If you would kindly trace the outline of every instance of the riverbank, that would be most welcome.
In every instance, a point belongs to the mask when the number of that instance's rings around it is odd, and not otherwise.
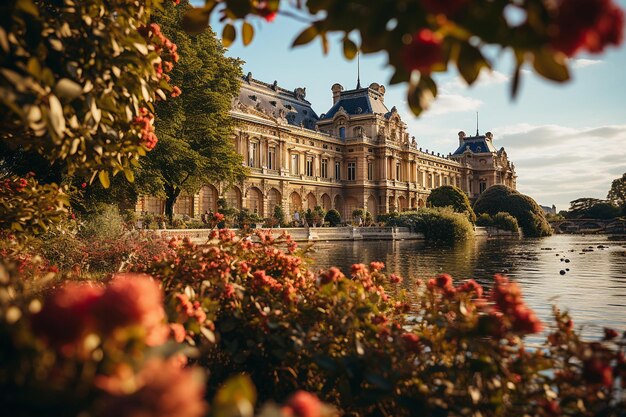
[[[271,232],[274,236],[278,236],[284,232],[290,235],[292,239],[298,242],[333,241],[384,241],[407,240],[424,240],[424,234],[411,231],[409,227],[359,227],[346,226],[342,227],[304,228],[282,228],[260,229]],[[168,229],[154,231],[162,237],[171,238],[187,238],[197,244],[202,244],[208,241],[211,229]],[[489,227],[475,227],[475,237],[509,237],[518,238],[520,234]],[[239,229],[233,229],[237,234]]]

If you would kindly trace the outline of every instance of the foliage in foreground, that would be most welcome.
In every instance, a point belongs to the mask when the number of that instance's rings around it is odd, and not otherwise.
[[[449,207],[443,207],[441,208],[425,208],[415,212],[405,212],[378,216],[378,220],[385,222],[385,226],[395,226],[408,227],[417,232],[424,234],[424,238],[428,241],[452,243],[455,242],[468,240],[474,236],[474,230],[465,213],[461,214],[454,211]]]
[[[527,350],[523,336],[541,331],[543,325],[525,304],[517,285],[498,275],[487,293],[474,280],[456,282],[445,273],[424,283],[418,279],[416,296],[407,300],[399,276],[383,274],[383,263],[355,264],[348,277],[335,268],[316,273],[306,267],[289,237],[275,238],[258,232],[258,243],[223,230],[214,232],[209,246],[199,248],[187,242],[170,241],[171,251],[134,267],[139,273],[116,276],[108,283],[60,282],[54,271],[32,259],[3,260],[0,272],[0,391],[4,407],[13,415],[76,415],[83,412],[93,415],[196,417],[206,413],[204,398],[213,398],[212,416],[251,416],[254,401],[287,401],[285,408],[268,405],[259,411],[263,416],[320,417],[333,411],[302,390],[314,392],[346,414],[379,416],[438,415],[622,416],[626,340],[607,328],[605,342],[585,342],[579,338],[568,315],[555,311],[555,320],[541,349]],[[232,383],[231,376],[249,374],[258,392],[239,377]],[[205,385],[193,370],[205,367]]]
[[[505,212],[515,217],[525,236],[528,237],[537,237],[548,236],[552,234],[552,229],[546,219],[543,211],[539,206],[532,198],[504,185],[495,185],[490,187],[481,194],[474,204],[474,210],[478,215],[485,213],[493,216],[500,212]]]
[[[567,57],[572,57],[582,52],[601,53],[610,45],[619,45],[623,42],[624,24],[624,11],[611,0],[552,0],[474,2],[467,0],[416,0],[396,1],[370,0],[313,0],[290,2],[247,0],[205,0],[205,7],[198,8],[188,15],[186,22],[189,30],[200,30],[206,26],[212,13],[218,14],[225,23],[222,36],[225,44],[230,45],[236,38],[235,22],[242,20],[241,37],[245,46],[252,41],[255,28],[247,21],[259,17],[271,22],[278,13],[302,16],[311,24],[294,39],[293,46],[307,44],[319,37],[324,53],[328,52],[330,40],[337,39],[342,45],[345,58],[354,59],[358,51],[365,54],[382,52],[387,54],[389,64],[394,69],[391,84],[408,82],[408,104],[417,116],[426,108],[438,93],[434,72],[447,72],[454,66],[468,85],[475,83],[483,69],[491,69],[494,62],[506,51],[514,60],[511,77],[513,97],[517,92],[524,67],[529,64],[535,72],[547,79],[558,82],[570,80]]]
[[[427,205],[433,207],[443,207],[450,206],[455,212],[467,214],[469,221],[475,224],[476,220],[476,216],[472,208],[469,200],[466,194],[459,188],[454,186],[446,185],[433,189],[427,199]]]

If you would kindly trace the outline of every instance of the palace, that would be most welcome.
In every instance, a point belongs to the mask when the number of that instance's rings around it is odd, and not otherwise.
[[[490,185],[501,184],[516,188],[516,176],[514,167],[503,148],[495,149],[492,134],[469,136],[459,131],[459,147],[452,153],[443,155],[418,148],[415,137],[410,135],[395,106],[389,109],[385,103],[385,87],[376,83],[346,91],[339,83],[332,86],[333,106],[325,113],[317,115],[307,100],[304,87],[292,91],[256,80],[249,74],[243,78],[239,96],[233,101],[231,115],[237,121],[233,143],[251,172],[241,185],[207,184],[195,195],[180,196],[175,206],[175,214],[197,217],[206,211],[216,211],[218,197],[224,197],[230,206],[249,209],[263,217],[271,217],[275,206],[281,205],[287,215],[292,215],[297,210],[322,206],[324,210],[337,209],[344,219],[349,219],[354,208],[365,208],[374,215],[423,207],[431,190],[442,185],[456,185],[473,200]],[[135,210],[156,213],[163,213],[163,201],[154,197],[142,197]]]

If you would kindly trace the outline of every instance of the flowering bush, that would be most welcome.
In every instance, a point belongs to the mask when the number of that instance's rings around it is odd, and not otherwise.
[[[472,280],[457,283],[447,274],[425,282],[418,281],[418,296],[409,301],[398,287],[403,280],[395,275],[385,276],[382,263],[355,264],[348,277],[336,268],[314,274],[297,255],[296,245],[286,235],[277,239],[258,231],[255,242],[223,230],[213,232],[209,246],[198,248],[188,242],[171,241],[177,253],[158,259],[150,265],[136,265],[134,269],[151,274],[163,284],[168,316],[178,337],[202,352],[195,361],[210,370],[207,389],[212,394],[229,375],[247,372],[258,387],[260,400],[284,400],[300,389],[316,392],[345,413],[357,415],[557,415],[561,412],[571,415],[615,415],[623,405],[622,390],[616,382],[624,372],[624,340],[587,343],[578,338],[567,315],[556,312],[556,322],[543,348],[529,351],[524,344],[524,336],[540,332],[545,327],[524,303],[518,285],[498,276],[489,292]]]
[[[30,174],[25,177],[9,176],[0,180],[0,238],[14,238],[42,234],[60,222],[67,214],[67,208],[69,204],[69,199],[62,189],[53,184],[49,185],[40,185]]]

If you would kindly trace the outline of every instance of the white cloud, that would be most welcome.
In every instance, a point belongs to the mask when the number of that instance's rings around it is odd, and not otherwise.
[[[436,99],[428,110],[424,113],[423,117],[427,118],[455,112],[464,112],[476,110],[484,103],[480,100],[456,94],[448,94],[444,93],[438,95]]]
[[[510,77],[499,71],[483,69],[475,83],[470,87],[484,87],[486,86],[502,84],[510,80]],[[468,87],[467,82],[459,76],[457,76],[452,79],[442,84],[440,88],[444,92],[449,92],[449,93],[465,91]]]
[[[600,64],[604,63],[605,62],[601,60],[597,60],[580,58],[578,59],[574,59],[572,63],[572,67],[575,68],[583,68]]]
[[[570,201],[580,197],[605,198],[610,187],[611,181],[626,171],[626,149],[623,145],[626,140],[626,125],[612,125],[578,128],[556,125],[540,125],[520,124],[493,129],[496,147],[504,146],[509,156],[515,165],[518,176],[518,189],[536,199],[540,204],[547,205],[556,204],[559,209],[567,209]]]

